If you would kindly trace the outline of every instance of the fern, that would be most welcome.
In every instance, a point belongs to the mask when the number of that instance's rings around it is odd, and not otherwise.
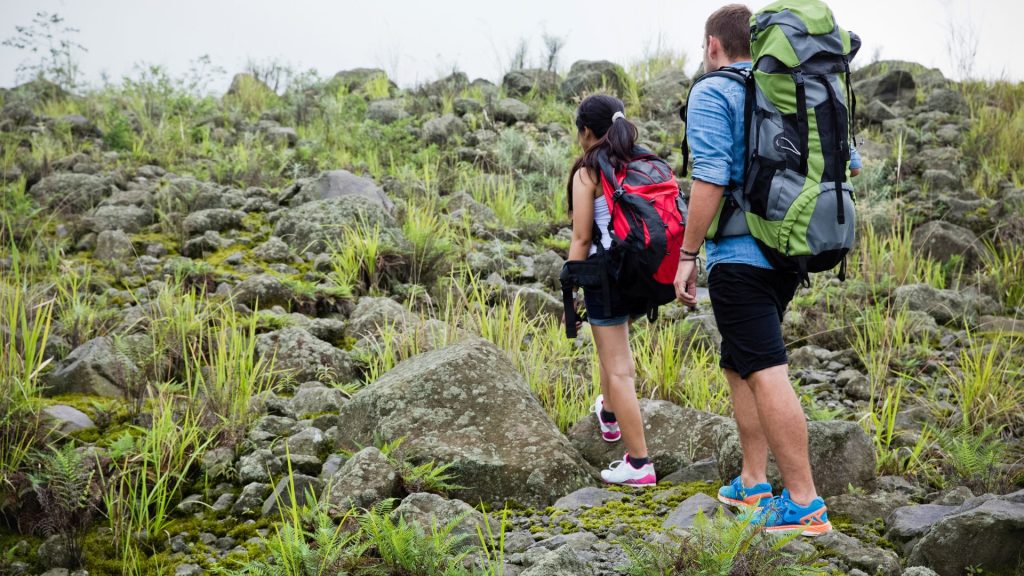
[[[40,513],[33,523],[33,531],[46,536],[59,535],[77,566],[81,566],[84,560],[82,548],[85,532],[91,522],[100,497],[94,469],[69,442],[59,449],[51,447],[49,453],[42,454],[37,457],[38,471],[30,476],[33,492],[39,505]]]
[[[946,457],[944,460],[949,471],[948,475],[957,481],[964,483],[973,489],[984,491],[995,491],[1007,481],[1000,472],[999,467],[1007,451],[1006,444],[1000,440],[1001,429],[986,425],[980,432],[976,432],[969,426],[962,424],[954,428],[938,432],[937,437],[941,448]]]

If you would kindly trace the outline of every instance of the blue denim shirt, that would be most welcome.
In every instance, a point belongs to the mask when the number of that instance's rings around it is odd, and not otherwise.
[[[713,77],[699,82],[691,91],[687,115],[686,134],[693,157],[692,178],[728,188],[731,182],[743,182],[746,150],[744,108],[745,90],[743,85],[729,78]],[[770,265],[751,235],[722,238],[719,242],[706,241],[707,266],[708,272],[716,263],[736,263],[771,269]],[[861,160],[856,150],[852,150],[851,168],[861,168]],[[733,67],[749,69],[751,65],[749,61],[733,63]]]

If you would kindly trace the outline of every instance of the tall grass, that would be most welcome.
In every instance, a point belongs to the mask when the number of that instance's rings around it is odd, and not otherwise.
[[[949,379],[954,403],[959,411],[962,427],[981,431],[986,425],[1000,426],[1004,425],[1019,426],[1024,422],[1020,409],[1024,402],[1024,388],[1021,384],[1024,373],[1024,363],[1021,359],[1024,348],[1024,338],[1018,335],[1000,333],[987,337],[968,331],[963,347],[958,352],[952,365],[943,364],[943,369]]]
[[[1005,180],[1018,187],[1024,184],[1024,141],[1019,136],[1024,130],[1024,85],[1005,82],[970,82],[964,84],[963,89],[970,113],[970,124],[962,145],[963,156],[968,163],[972,186],[982,195],[993,196],[998,192],[1000,183]]]

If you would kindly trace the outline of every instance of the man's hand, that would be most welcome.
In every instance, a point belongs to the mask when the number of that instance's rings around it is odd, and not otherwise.
[[[684,304],[692,308],[696,307],[696,298],[697,276],[696,261],[693,259],[683,259],[680,263],[673,283],[674,285],[677,298]]]

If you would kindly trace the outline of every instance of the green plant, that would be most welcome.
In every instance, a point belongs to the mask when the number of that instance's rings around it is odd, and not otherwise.
[[[453,247],[452,230],[447,219],[438,213],[436,198],[431,198],[425,201],[410,200],[405,211],[405,219],[402,226],[404,236],[412,244],[411,279],[413,283],[431,283],[437,276],[445,273],[441,266]]]
[[[1008,450],[1002,438],[1001,429],[985,425],[979,432],[960,424],[947,430],[940,430],[937,434],[938,443],[943,454],[942,467],[945,472],[944,479],[953,483],[963,483],[977,491],[986,492],[996,492],[1010,488],[1008,480],[1000,470],[1000,466]]]
[[[726,574],[745,574],[771,576],[791,576],[821,574],[822,570],[813,564],[813,556],[794,557],[783,550],[784,545],[799,535],[778,538],[766,533],[751,521],[752,516],[748,515],[747,519],[733,520],[720,513],[710,519],[699,513],[690,536],[669,536],[668,541],[625,540],[621,544],[630,564],[623,568],[627,574],[638,576],[706,576]]]
[[[44,78],[52,81],[66,89],[73,89],[78,86],[79,70],[78,53],[86,51],[85,47],[72,38],[80,30],[63,24],[65,19],[58,14],[41,11],[36,13],[30,25],[24,26],[15,26],[16,35],[4,40],[2,45],[28,52],[39,60],[25,60],[17,66],[16,71],[23,78]]]
[[[1020,407],[1024,401],[1024,389],[1019,385],[1023,368],[1020,361],[1021,344],[1024,340],[1019,335],[999,333],[987,338],[969,331],[952,367],[943,363],[942,367],[949,379],[954,403],[959,410],[962,425],[979,431],[987,425],[1019,425],[1021,418]]]
[[[59,448],[52,447],[38,458],[38,471],[30,475],[32,490],[40,510],[33,523],[34,530],[46,536],[57,534],[77,567],[82,566],[85,559],[83,553],[83,543],[85,532],[91,524],[100,496],[100,489],[96,481],[94,463],[87,462],[70,442]]]
[[[463,550],[466,537],[453,535],[453,530],[465,520],[466,515],[459,515],[443,527],[432,522],[429,533],[417,523],[408,523],[403,516],[394,521],[391,513],[394,501],[384,501],[358,518],[360,528],[380,560],[382,567],[392,573],[428,576],[461,576],[470,574],[461,564],[469,550]]]

